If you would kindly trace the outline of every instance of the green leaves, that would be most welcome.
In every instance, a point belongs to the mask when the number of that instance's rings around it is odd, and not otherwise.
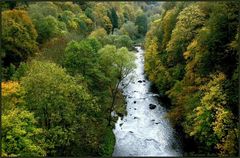
[[[81,85],[77,83],[75,79],[67,74],[66,75],[66,71],[55,64],[46,62],[33,61],[29,70],[26,76],[22,78],[21,84],[24,88],[26,93],[24,98],[26,102],[26,107],[35,114],[39,125],[44,129],[46,136],[47,141],[51,142],[53,146],[48,148],[49,153],[55,152],[57,148],[64,148],[69,145],[69,141],[73,143],[75,141],[80,141],[78,140],[74,140],[74,133],[78,132],[81,133],[80,128],[84,122],[84,117],[88,116],[89,117],[94,116],[99,112],[99,107],[95,103],[94,98],[88,93],[86,88]],[[50,136],[54,135],[55,137]]]
[[[127,35],[133,40],[135,40],[137,35],[138,29],[136,25],[132,22],[130,21],[128,21],[122,25],[120,30],[121,34],[123,34]]]
[[[7,10],[3,12],[3,43],[4,53],[3,57],[4,63],[5,79],[13,81],[3,83],[3,92],[4,113],[3,117],[4,125],[4,156],[100,156],[98,155],[110,156],[113,151],[115,142],[111,127],[106,127],[108,121],[112,106],[120,106],[115,111],[125,113],[124,99],[118,90],[119,83],[134,69],[134,54],[128,51],[133,49],[132,45],[137,35],[137,27],[134,23],[137,16],[142,10],[139,6],[135,6],[134,3],[121,3],[120,5],[112,3],[83,3],[63,2],[40,2],[38,3],[30,3],[26,6],[21,4],[12,6],[19,10]],[[114,46],[101,48],[107,44],[113,44]],[[124,24],[122,31],[117,30]],[[142,22],[147,21],[145,16]],[[139,22],[139,29],[142,26]]]
[[[138,28],[138,32],[141,36],[145,36],[145,35],[147,31],[147,16],[144,14],[138,16],[137,15],[135,24]]]
[[[36,28],[39,34],[38,39],[39,42],[41,43],[45,42],[50,39],[54,37],[56,37],[64,34],[68,31],[67,30],[65,23],[61,22],[60,22],[54,17],[49,15],[49,16],[39,19],[35,19],[34,24],[35,22]]]
[[[2,115],[2,135],[3,155],[8,156],[46,156],[46,151],[43,149],[45,148],[43,132],[41,128],[37,128],[36,123],[36,121],[33,114],[28,111],[16,108],[10,111],[6,112]]]
[[[221,149],[220,153],[229,154],[235,153],[234,148],[232,148],[230,152],[227,148],[226,151],[223,147],[225,142],[218,141],[224,139],[225,139],[230,131],[234,130],[234,123],[233,121],[234,117],[231,111],[226,108],[227,101],[226,99],[226,95],[223,91],[222,86],[224,80],[226,80],[225,75],[220,73],[212,77],[212,80],[205,86],[201,86],[205,93],[201,99],[201,104],[193,110],[195,113],[187,119],[193,119],[193,126],[190,127],[189,124],[187,127],[191,129],[190,136],[193,136],[201,142],[205,144],[210,147],[214,147],[217,149]],[[232,139],[231,142],[235,143],[236,139]],[[208,141],[205,140],[206,137],[209,137]]]
[[[36,40],[37,36],[37,33],[31,20],[28,15],[26,11],[18,10],[9,10],[3,12],[3,18],[2,16],[3,24],[3,33],[2,37],[4,57],[3,60],[5,66],[9,66],[11,62],[15,65],[17,65],[22,61],[26,61],[28,57],[32,55],[38,51]]]
[[[147,33],[145,45],[146,50],[145,57],[145,69],[149,77],[156,85],[160,93],[164,93],[170,97],[173,105],[168,116],[177,128],[183,128],[187,139],[194,136],[194,141],[197,145],[197,153],[216,153],[222,156],[228,156],[236,154],[237,149],[232,144],[236,144],[237,133],[235,120],[237,115],[234,111],[236,111],[237,85],[237,81],[233,78],[237,73],[236,37],[238,36],[236,22],[237,24],[237,4],[230,2],[220,2],[215,4],[205,3],[177,3],[175,4],[169,3],[162,6],[166,9],[161,18],[151,22],[150,29]]]
[[[79,42],[73,41],[69,43],[66,49],[66,55],[64,61],[64,65],[69,73],[75,76],[80,75],[84,77],[91,90],[92,90],[98,86],[98,84],[101,80],[101,73],[99,70],[99,56],[97,52],[101,47],[101,43],[97,40],[96,39],[91,37],[91,38],[84,40],[83,40]],[[101,87],[98,88],[101,89]]]
[[[178,62],[183,62],[182,54],[186,49],[189,43],[194,37],[197,31],[197,29],[203,25],[205,19],[205,15],[201,10],[197,4],[193,4],[188,7],[187,7],[182,11],[180,12],[178,18],[177,16],[177,21],[175,29],[172,32],[171,40],[169,42],[166,49],[169,53],[168,58],[168,62],[173,64],[174,65]]]
[[[112,25],[112,31],[113,33],[114,29],[119,27],[118,24],[119,26],[118,21],[118,16],[115,9],[113,8],[111,8],[109,12],[108,10],[108,17],[110,18]]]
[[[133,53],[129,52],[128,52],[127,48],[122,47],[124,48],[117,49],[115,46],[111,45],[106,45],[105,47],[99,50],[100,60],[100,64],[102,69],[106,71],[105,72],[106,76],[113,78],[109,80],[112,80],[114,84],[115,82],[113,81],[118,80],[124,78],[133,70],[134,66],[134,57]]]

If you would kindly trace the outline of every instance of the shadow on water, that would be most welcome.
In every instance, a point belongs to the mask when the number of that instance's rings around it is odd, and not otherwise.
[[[178,142],[182,149],[184,151],[183,156],[192,156],[197,155],[193,152],[200,150],[196,147],[198,146],[195,141],[194,138],[187,137],[184,132],[184,130],[181,125],[177,125],[173,128],[175,129],[174,135],[174,139],[178,139],[179,140]],[[163,94],[160,92],[159,91],[155,84],[151,84],[150,87],[150,92],[154,93],[159,94],[159,96],[155,96],[157,99],[160,105],[164,107],[168,111],[170,111],[173,106],[171,102],[171,100],[168,96]],[[174,149],[176,145],[175,146],[176,141],[175,143],[174,141],[172,145]],[[147,76],[146,78],[148,79]]]

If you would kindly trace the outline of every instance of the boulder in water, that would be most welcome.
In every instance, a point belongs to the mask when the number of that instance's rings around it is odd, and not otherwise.
[[[136,110],[136,108],[133,109]]]
[[[156,107],[157,106],[153,104],[149,104],[149,108],[151,109],[155,109]]]
[[[134,119],[138,119],[138,117],[134,117]]]
[[[128,131],[131,133],[133,133],[133,131]]]
[[[134,101],[134,104],[136,104],[136,101]]]
[[[139,83],[142,83],[142,80],[138,80]]]
[[[141,80],[144,82],[145,82],[145,80]]]
[[[154,119],[150,121],[155,121],[155,119]]]
[[[122,123],[118,125],[120,125],[120,127],[124,124]]]

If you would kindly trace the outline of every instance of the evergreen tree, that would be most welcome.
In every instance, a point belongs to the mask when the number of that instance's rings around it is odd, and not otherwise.
[[[111,8],[109,12],[108,10],[108,17],[110,18],[112,25],[112,34],[114,30],[114,29],[119,27],[118,20],[118,16],[115,9],[113,8]]]

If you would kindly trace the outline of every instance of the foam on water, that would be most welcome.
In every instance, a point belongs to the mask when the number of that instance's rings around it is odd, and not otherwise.
[[[128,114],[124,116],[122,120],[119,118],[115,125],[114,133],[116,138],[115,150],[114,151],[113,156],[181,156],[181,150],[178,142],[174,136],[175,135],[174,131],[169,122],[165,117],[166,109],[161,106],[156,98],[157,94],[150,93],[150,82],[146,78],[144,74],[144,52],[140,47],[136,47],[137,49],[135,62],[137,67],[135,69],[123,82],[123,85],[126,85],[131,78],[130,84],[124,88],[123,87],[123,92],[126,97],[127,106],[127,110]],[[158,106],[154,109],[149,109],[149,104],[154,104]],[[137,82],[141,80],[143,82]]]

